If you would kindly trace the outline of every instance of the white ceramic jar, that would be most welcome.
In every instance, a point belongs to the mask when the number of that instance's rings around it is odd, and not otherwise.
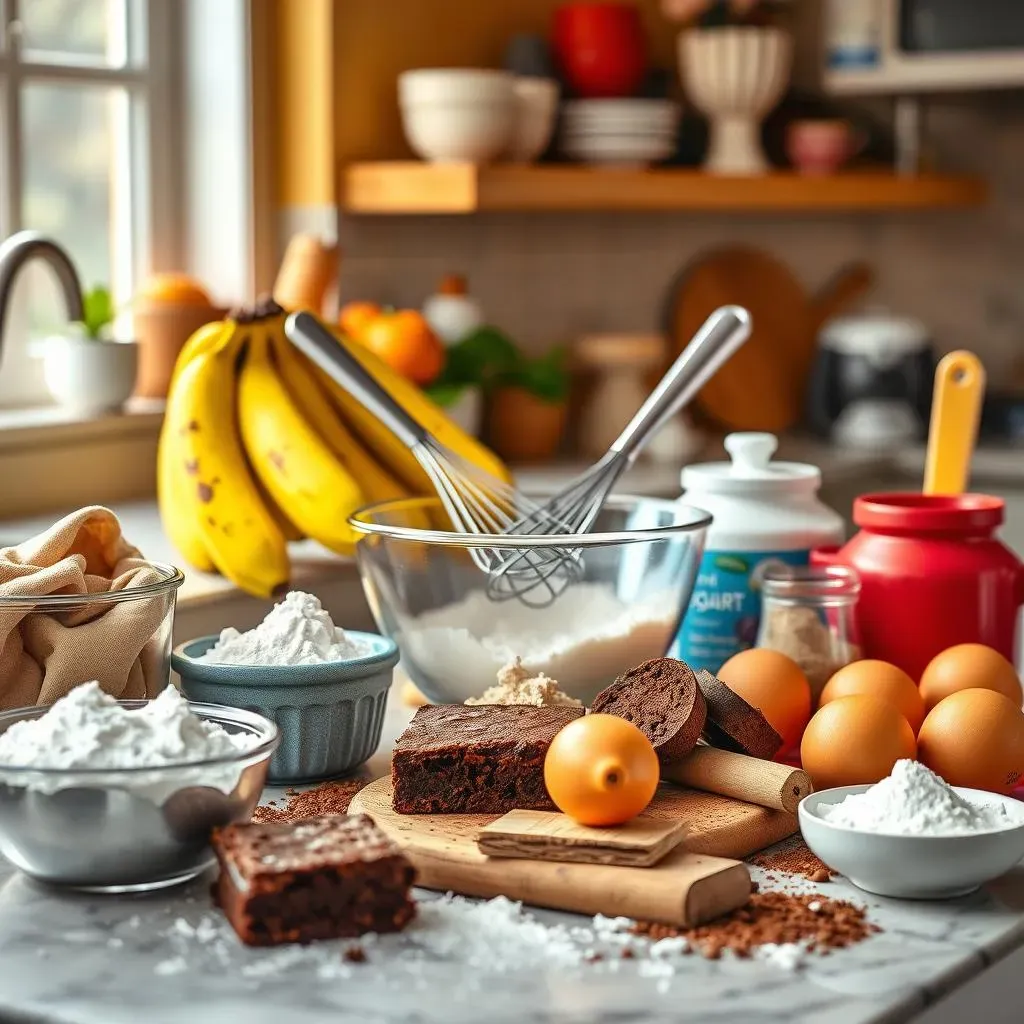
[[[728,434],[724,443],[732,461],[689,465],[682,472],[683,502],[710,512],[713,517],[691,601],[672,652],[696,669],[703,668],[714,673],[733,655],[754,645],[758,634],[761,606],[760,581],[766,569],[783,565],[807,565],[812,548],[843,543],[844,525],[841,517],[818,500],[821,472],[811,464],[771,461],[778,442],[773,434],[748,432]]]

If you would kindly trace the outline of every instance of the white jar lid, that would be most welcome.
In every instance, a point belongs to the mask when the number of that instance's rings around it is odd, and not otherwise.
[[[919,352],[927,348],[930,340],[929,330],[922,322],[913,319],[883,315],[866,315],[833,319],[824,326],[821,332],[819,342],[821,348],[843,354],[895,358]]]
[[[730,462],[699,463],[685,467],[681,475],[683,489],[709,493],[758,495],[765,494],[786,494],[816,492],[820,485],[821,477],[818,467],[809,464],[790,462],[774,462],[770,460],[777,449],[778,441],[774,434],[760,432],[737,432],[725,436],[724,445],[731,458]]]

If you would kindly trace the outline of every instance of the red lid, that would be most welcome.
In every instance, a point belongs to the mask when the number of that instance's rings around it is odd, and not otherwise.
[[[911,532],[968,532],[991,531],[1004,522],[1004,501],[996,497],[979,494],[967,494],[948,496],[909,492],[870,494],[855,499],[852,518],[858,526],[869,529],[892,530]]]

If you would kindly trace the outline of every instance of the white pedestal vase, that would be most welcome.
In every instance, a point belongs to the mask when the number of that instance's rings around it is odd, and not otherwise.
[[[689,30],[679,34],[678,45],[681,78],[690,101],[710,120],[711,138],[704,169],[711,173],[727,175],[753,175],[766,173],[769,169],[760,140],[760,128],[763,118],[779,101],[789,80],[792,61],[792,39],[786,32],[774,28],[726,27],[722,28]]]

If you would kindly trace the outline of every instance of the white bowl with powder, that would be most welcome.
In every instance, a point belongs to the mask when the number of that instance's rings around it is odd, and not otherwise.
[[[916,761],[899,761],[890,777],[877,784],[833,788],[809,795],[799,804],[798,815],[803,838],[813,853],[860,888],[877,895],[914,899],[943,899],[965,895],[1012,869],[1024,856],[1024,804],[1010,797],[978,790],[950,786]]]

